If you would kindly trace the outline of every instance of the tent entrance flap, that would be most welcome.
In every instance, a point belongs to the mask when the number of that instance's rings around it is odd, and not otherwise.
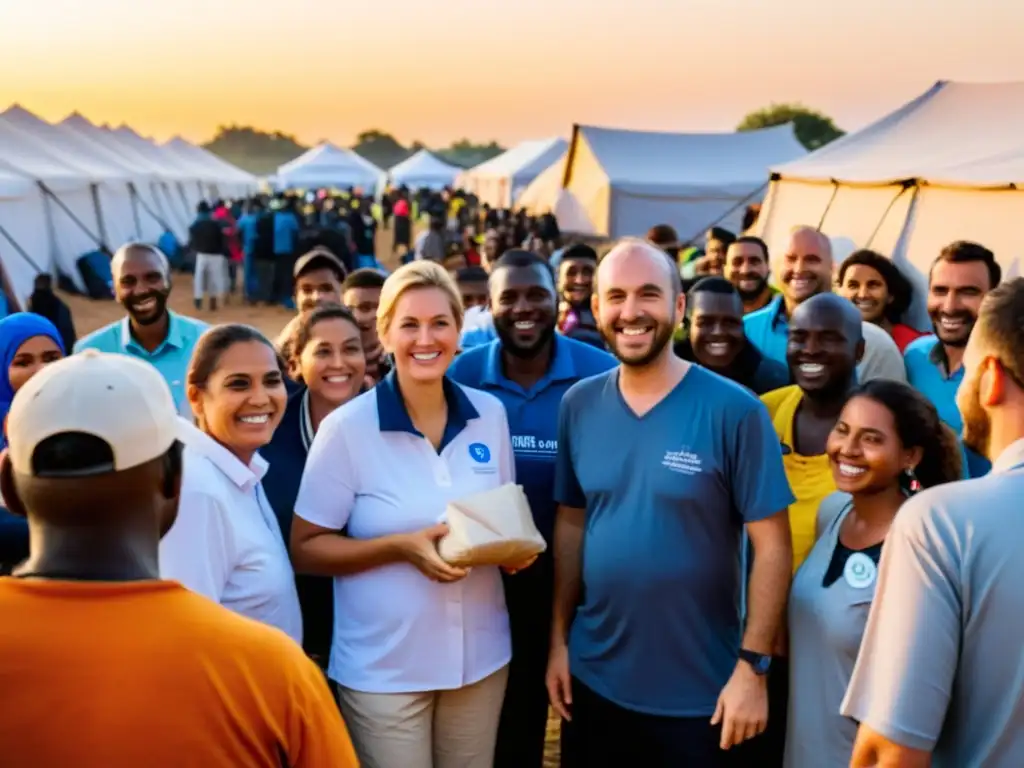
[[[42,192],[66,214],[101,250],[109,250],[101,237],[97,235],[85,224],[78,217],[44,182],[37,182]],[[95,186],[92,193],[95,195]]]

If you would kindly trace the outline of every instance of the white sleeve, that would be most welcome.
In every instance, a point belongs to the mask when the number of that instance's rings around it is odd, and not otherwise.
[[[197,490],[185,490],[180,499],[178,515],[172,527],[160,542],[159,563],[162,578],[178,581],[190,590],[220,602],[233,568],[234,550],[227,512],[213,496]]]
[[[500,408],[499,467],[499,476],[502,484],[515,483],[516,479],[515,468],[515,461],[506,409],[503,404],[499,404]]]
[[[345,437],[346,424],[344,420],[328,416],[321,425],[314,438],[307,459],[294,509],[295,515],[315,525],[332,530],[341,530],[347,523],[354,504],[356,483],[354,466]],[[332,416],[341,415],[336,412]]]

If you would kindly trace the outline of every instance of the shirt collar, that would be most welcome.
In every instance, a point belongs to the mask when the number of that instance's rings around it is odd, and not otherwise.
[[[949,370],[949,364],[947,355],[944,346],[936,335],[934,344],[928,355],[928,359],[932,364],[936,365],[947,379],[954,375],[962,369],[962,365],[958,371],[951,374]]]
[[[770,323],[772,329],[774,330],[781,324],[788,327],[788,318],[786,315],[786,309],[781,292],[766,305],[766,309],[769,309]]]
[[[382,432],[403,432],[422,437],[422,433],[415,428],[402,397],[396,371],[392,370],[375,387],[379,427]],[[467,425],[470,420],[479,418],[479,413],[461,388],[445,376],[442,383],[444,394],[448,408],[447,422],[442,440],[441,449],[451,442]]]
[[[175,312],[167,310],[168,320],[168,327],[166,337],[154,352],[158,351],[166,345],[179,349],[184,348],[185,344],[182,336],[181,323]],[[131,335],[130,324],[130,319],[127,315],[121,322],[121,345],[125,348],[131,346],[142,349]]]
[[[248,493],[252,491],[265,475],[270,465],[257,452],[248,466],[244,464],[226,448],[194,425],[182,419],[179,428],[179,436],[186,447],[207,459],[243,492]]]
[[[1009,471],[1024,464],[1024,437],[1016,441],[1004,449],[992,466],[991,473],[1004,473]]]
[[[555,333],[552,342],[552,357],[548,370],[538,383],[535,388],[541,388],[552,382],[577,379],[575,364],[570,346],[560,334]],[[505,386],[513,384],[503,374],[502,343],[499,338],[488,344],[482,374],[482,383],[491,386]]]
[[[315,433],[312,422],[310,404],[310,393],[308,388],[303,391],[300,401],[300,410],[299,421],[300,435],[303,446],[308,455]]]

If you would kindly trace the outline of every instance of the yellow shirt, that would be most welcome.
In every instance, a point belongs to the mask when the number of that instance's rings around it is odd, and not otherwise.
[[[836,490],[829,461],[827,455],[807,456],[797,454],[793,448],[793,424],[796,410],[803,397],[798,385],[791,385],[767,393],[760,398],[766,406],[781,443],[783,452],[783,463],[788,481],[796,500],[789,508],[789,513],[794,559],[794,573],[809,553],[815,541],[816,516],[821,501]]]

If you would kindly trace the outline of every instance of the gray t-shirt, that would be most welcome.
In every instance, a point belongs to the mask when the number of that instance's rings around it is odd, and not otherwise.
[[[850,509],[851,496],[836,491],[822,501],[818,512],[817,541],[794,577],[789,600],[790,675],[785,764],[785,768],[845,768],[849,763],[857,728],[856,723],[840,714],[840,706],[854,667],[875,589],[875,579],[839,578],[826,588],[823,583],[838,543],[840,525]]]
[[[1022,768],[1024,762],[1024,544],[1024,438],[1004,450],[988,476],[928,489],[907,501],[892,525],[881,558],[877,590],[858,658],[841,712],[900,745],[933,752],[933,768]]]

